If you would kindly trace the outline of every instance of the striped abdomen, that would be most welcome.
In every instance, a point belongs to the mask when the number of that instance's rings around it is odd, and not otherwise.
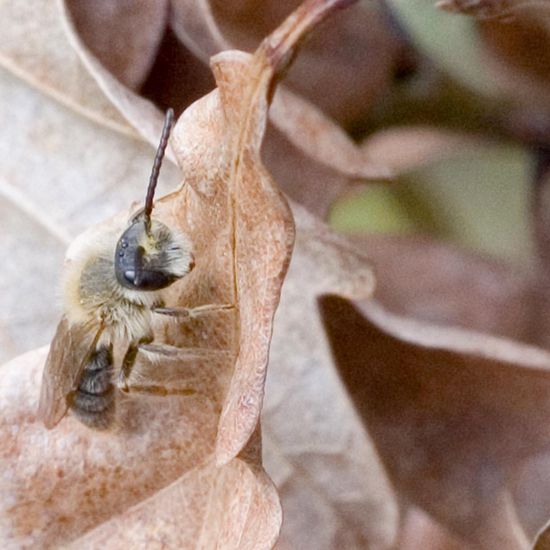
[[[115,389],[112,381],[113,371],[112,360],[112,347],[103,346],[97,349],[85,366],[77,389],[74,394],[71,406],[73,411],[81,422],[93,429],[106,429],[113,423],[115,406]]]

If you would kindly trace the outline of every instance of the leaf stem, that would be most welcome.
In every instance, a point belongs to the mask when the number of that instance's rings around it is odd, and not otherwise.
[[[283,73],[293,59],[297,49],[301,43],[315,27],[336,10],[343,9],[356,2],[356,0],[306,0],[292,13],[288,16],[278,28],[263,40],[255,54],[257,58],[263,58],[272,69],[274,76]]]

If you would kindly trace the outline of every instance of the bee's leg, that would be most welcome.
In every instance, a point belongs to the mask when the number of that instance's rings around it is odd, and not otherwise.
[[[159,344],[143,343],[138,346],[138,350],[147,354],[150,358],[159,360],[165,358],[184,360],[201,360],[230,359],[234,354],[225,350],[202,348],[182,348],[166,344]]]
[[[172,388],[158,384],[137,384],[129,383],[127,386],[126,392],[132,394],[144,394],[163,397],[173,395],[179,395],[184,396],[193,395],[197,393],[193,388],[180,388],[172,387]]]
[[[148,344],[154,340],[150,335],[141,339],[136,343],[131,343],[126,352],[122,361],[121,369],[119,375],[118,387],[123,391],[128,391],[128,386],[127,381],[135,364],[140,345],[144,344]]]
[[[189,318],[215,312],[235,310],[235,305],[231,304],[209,304],[192,308],[176,307],[172,308],[168,307],[157,307],[153,308],[153,312],[159,314],[173,317],[184,318]]]
[[[196,375],[203,369],[212,369],[233,359],[234,354],[228,351],[204,348],[182,348],[165,344],[150,344],[151,340],[144,340],[140,343],[129,346],[123,361],[118,382],[118,388],[124,392],[137,392],[161,395],[176,394],[180,393],[186,395],[193,392],[187,388],[165,387],[164,384],[167,379],[174,380],[180,380],[187,368]],[[139,373],[135,377],[137,381],[130,380],[139,352],[141,359],[140,360]]]
[[[153,395],[189,395],[198,391],[190,388],[200,388],[204,382],[204,378],[213,377],[221,368],[234,360],[234,352],[219,349],[197,348],[182,348],[165,344],[138,344],[136,353],[133,358],[134,364],[138,353],[139,363],[135,368],[126,370],[125,376],[121,373],[118,386],[120,390],[130,393],[147,393]]]

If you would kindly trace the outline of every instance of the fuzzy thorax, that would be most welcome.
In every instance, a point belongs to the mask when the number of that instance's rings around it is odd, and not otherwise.
[[[125,288],[118,282],[115,273],[114,259],[117,240],[122,231],[110,230],[90,230],[79,236],[70,247],[67,253],[63,282],[63,297],[65,313],[71,323],[97,323],[98,328],[103,321],[105,328],[103,341],[123,340],[136,341],[151,334],[152,308],[162,303],[162,290],[144,291]],[[189,272],[192,261],[189,240],[180,233],[167,230],[163,235],[161,250],[164,261],[162,268],[179,278]],[[159,253],[159,247],[148,241],[146,253]]]

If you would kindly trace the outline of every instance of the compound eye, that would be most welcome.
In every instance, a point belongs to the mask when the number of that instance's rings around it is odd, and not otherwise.
[[[163,268],[163,263],[159,261],[160,256],[146,257],[146,252],[141,243],[148,238],[145,223],[141,220],[135,220],[122,235],[117,244],[115,255],[115,272],[117,280],[121,286],[135,290],[150,291],[159,290],[170,285],[178,278]]]
[[[144,265],[144,256],[145,252],[140,243],[146,235],[146,229],[143,221],[136,220],[125,231],[120,238],[117,244],[115,254],[115,273],[118,281],[123,287],[134,289],[139,289],[140,275],[143,271]]]

